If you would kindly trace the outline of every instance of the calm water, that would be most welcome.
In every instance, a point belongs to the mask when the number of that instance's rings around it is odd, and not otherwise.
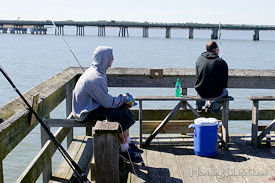
[[[75,32],[75,28],[65,28],[65,38],[83,66],[89,66],[92,59],[92,52],[98,45],[106,45],[114,47],[114,55],[115,59],[113,67],[174,68],[194,68],[196,58],[204,51],[206,42],[209,41],[211,31],[194,31],[194,40],[187,39],[188,35],[188,30],[173,30],[171,39],[164,39],[165,30],[157,29],[149,30],[149,34],[150,38],[142,38],[142,29],[129,29],[130,38],[125,38],[117,37],[118,29],[106,29],[107,37],[97,37],[97,29],[92,28],[85,30],[86,36],[74,36]],[[59,36],[52,35],[53,28],[49,28],[49,35],[20,35],[0,34],[0,64],[6,71],[22,93],[70,66],[78,66],[78,65]],[[222,44],[221,48],[223,57],[227,62],[230,69],[275,69],[275,32],[260,32],[260,42],[251,41],[253,33],[252,31],[222,31]],[[40,149],[40,128],[38,126],[12,152],[3,160],[5,182],[14,182]],[[250,95],[274,95],[274,90],[258,90],[236,89],[229,89],[230,95],[234,96],[235,100],[230,104],[231,108],[251,108],[251,103],[246,97]],[[174,93],[174,89],[154,89],[114,88],[110,90],[111,94],[116,95],[122,92],[128,91],[135,95],[144,95],[146,90],[146,95],[154,95],[156,92],[159,95],[170,95]],[[4,105],[17,96],[3,76],[0,76],[0,106]],[[230,121],[230,134],[250,133],[250,121]],[[169,108],[176,104],[171,102],[169,103],[145,103],[144,107],[151,108],[157,105],[159,108]],[[52,117],[65,117],[64,103],[51,114]],[[271,102],[261,103],[260,107],[265,108],[273,108],[275,104]],[[60,158],[59,152],[55,154],[53,162],[55,168]],[[77,129],[75,135],[84,134],[84,129]],[[131,133],[136,135],[138,128],[138,124],[136,124]],[[189,89],[188,94],[195,94],[194,89]],[[264,121],[261,123],[268,123]]]

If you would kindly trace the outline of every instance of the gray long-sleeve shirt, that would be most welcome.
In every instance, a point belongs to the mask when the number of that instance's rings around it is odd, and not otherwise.
[[[73,114],[76,120],[83,121],[88,114],[88,113],[96,109],[100,106],[107,108],[116,108],[123,104],[127,99],[127,95],[121,94],[116,97],[111,96],[108,92],[107,85],[106,71],[110,65],[111,60],[113,55],[112,52],[112,48],[103,46],[99,46],[94,53],[94,60],[91,67],[82,74],[77,83],[73,92],[73,99],[72,104]]]

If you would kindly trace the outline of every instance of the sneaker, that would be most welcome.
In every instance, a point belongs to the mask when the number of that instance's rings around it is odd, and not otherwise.
[[[196,110],[198,113],[202,112],[202,107],[197,107]]]
[[[129,145],[130,149],[132,149],[135,153],[142,154],[144,151],[137,147],[134,142],[131,142]]]
[[[133,150],[129,148],[127,153],[127,151],[125,152],[120,152],[119,154],[120,158],[121,158],[126,161],[130,161],[130,160],[135,163],[139,163],[143,162],[142,157],[140,155],[136,154],[135,154]],[[129,151],[129,155],[128,154]],[[130,157],[128,156],[130,155]]]

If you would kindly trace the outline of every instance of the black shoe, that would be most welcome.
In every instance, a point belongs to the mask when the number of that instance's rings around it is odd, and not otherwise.
[[[135,153],[142,154],[144,151],[137,147],[134,142],[131,142],[129,145],[130,149],[132,149]]]
[[[196,110],[198,113],[202,112],[202,107],[197,107]]]
[[[121,152],[119,153],[119,157],[123,159],[125,161],[131,161],[135,163],[139,163],[143,162],[143,160],[141,156],[137,154],[134,153],[132,149],[129,148],[127,153],[127,151],[125,152]],[[129,155],[128,153],[129,151]],[[130,158],[129,156],[130,154]]]
[[[210,108],[211,107],[207,106],[205,108],[205,113],[206,113],[210,112]]]

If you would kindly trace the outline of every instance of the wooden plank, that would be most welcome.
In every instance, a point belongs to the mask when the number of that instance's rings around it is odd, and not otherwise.
[[[165,118],[171,111],[171,109],[143,109],[143,120],[161,120]],[[241,122],[243,121],[241,120],[251,120],[251,118],[252,114],[251,109],[230,109],[229,112],[229,120],[237,120]],[[176,120],[181,120],[183,119],[188,120],[192,120],[196,117],[190,109],[184,110],[180,109],[174,116],[173,119]],[[259,120],[273,120],[275,115],[275,110],[273,109],[261,109],[263,110],[259,110]],[[201,116],[206,117],[213,117],[217,119],[222,119],[222,113],[215,114],[209,113],[205,113],[203,110],[200,114]],[[137,109],[133,109],[131,110],[135,115],[135,120],[139,120],[138,115],[139,117],[139,113]]]
[[[167,123],[163,129],[161,129],[159,133],[183,133],[181,134],[189,133],[193,133],[194,131],[194,129],[192,128],[188,128],[188,126],[195,122],[192,120],[170,120],[169,123]],[[143,123],[142,130],[143,134],[151,134],[157,126],[159,126],[162,121],[143,121]],[[218,130],[218,133],[221,133],[221,126]]]
[[[143,183],[148,182],[148,172],[147,155],[147,149],[143,149],[144,153],[141,154],[142,157],[144,162],[145,166],[143,166],[139,164],[133,163],[133,165],[135,172],[132,170],[130,163],[129,166],[131,167],[127,168],[130,169],[128,176],[128,178],[127,182],[130,183],[136,183],[134,182]],[[134,143],[138,144],[139,138],[138,136],[134,136],[136,137],[131,137],[131,139]],[[124,167],[122,168],[126,168],[128,167]],[[121,181],[122,183],[122,180]]]
[[[45,167],[45,169],[44,169],[42,177],[43,183],[45,183],[49,182],[50,179],[52,175],[52,162],[51,157],[50,159]],[[48,135],[42,126],[40,126],[41,136],[41,148],[43,148],[43,147],[49,139],[49,136]],[[50,117],[50,113],[49,115],[45,118],[49,118]]]
[[[170,136],[166,138],[158,138],[160,146],[161,158],[161,166],[162,168],[166,168],[168,169],[168,173],[166,170],[166,182],[182,183],[182,180],[185,180],[180,171],[180,169],[184,167],[180,167],[177,160],[175,155],[174,154],[174,148],[172,145]],[[167,141],[167,145],[165,145],[166,143]],[[161,144],[164,143],[163,145]]]
[[[33,96],[32,107],[32,109],[36,112],[37,112],[38,104],[39,96],[39,92],[37,93]],[[31,116],[30,122],[30,126],[33,125],[33,124],[36,119],[35,115],[32,113]]]
[[[146,140],[145,142],[145,146],[148,145],[149,145],[149,144],[152,140],[159,132],[169,121],[177,111],[181,108],[182,104],[182,101],[180,101],[175,107],[166,117],[163,121],[153,132]]]
[[[237,145],[237,146],[240,150],[240,155],[246,158],[241,161],[243,162],[241,168],[241,170],[245,171],[249,170],[249,174],[251,172],[259,172],[259,176],[244,176],[247,182],[265,182],[271,177],[275,175],[273,169],[274,171],[274,161],[270,161],[270,159],[266,157],[271,157],[271,155],[268,155],[264,152],[269,152],[265,150],[262,151],[261,148],[256,147],[258,146],[251,146],[248,141],[243,138],[238,137],[234,137],[233,139],[232,137],[232,142]],[[260,154],[263,153],[265,154]]]
[[[266,129],[267,125],[258,125],[258,131],[264,131]],[[275,129],[273,129],[275,128],[271,129],[271,131],[275,132]]]
[[[252,127],[251,131],[252,129],[251,134],[252,138],[251,143],[255,145],[258,145],[258,115],[259,101],[255,100],[254,102],[253,100],[252,111]]]
[[[80,147],[77,149],[78,151],[75,157],[74,156],[74,161],[75,161],[87,176],[89,170],[88,168],[90,163],[90,162],[92,158],[93,150],[93,138],[90,136],[85,136],[85,137],[82,142]],[[66,177],[66,180],[73,180],[76,176],[72,169],[69,169],[69,171]]]
[[[97,183],[108,182],[119,183],[119,141],[118,134],[119,124],[115,122],[102,122],[98,121],[95,126],[94,129],[94,147],[95,169],[95,179]]]
[[[68,164],[66,160],[63,158],[61,162],[58,166],[52,177],[50,181],[50,183],[65,182],[69,180],[66,178],[69,173],[71,169],[71,168]],[[72,142],[67,152],[73,158],[71,159],[75,159],[76,156],[79,151],[80,148],[85,137],[86,136],[79,136],[81,137],[76,137]]]
[[[72,127],[85,127],[90,126],[90,127],[94,126],[96,121],[89,121],[81,122],[74,119],[45,119],[44,121],[47,126],[52,127],[69,127],[67,128]]]
[[[142,140],[143,136],[142,137],[143,133],[143,117],[142,112],[143,114],[142,105],[142,100],[139,100],[139,120],[140,124],[139,133],[139,144],[141,148],[143,144]]]
[[[258,137],[258,142],[260,143],[265,136],[269,133],[271,133],[269,132],[273,129],[275,129],[275,120],[273,120],[266,128]]]
[[[195,176],[195,172],[196,168],[195,163],[192,158],[192,155],[190,155],[190,151],[187,148],[188,141],[187,140],[186,142],[187,138],[179,137],[174,137],[176,138],[171,138],[171,142],[174,148],[174,153],[177,164],[178,167],[182,178],[183,178],[183,182],[197,183],[199,181],[197,176]],[[179,144],[178,140],[180,139],[182,142]]]
[[[146,159],[147,163],[148,177],[148,182],[165,182],[165,171],[167,171],[167,169],[163,169],[161,163],[161,158],[160,147],[158,144],[158,140],[159,139],[155,138],[153,140],[152,138],[151,146],[146,148],[147,150],[147,157],[146,155],[147,161]]]
[[[51,141],[47,141],[45,145],[43,147],[35,157],[30,163],[24,171],[17,180],[17,182],[35,182],[39,177],[42,172],[46,166],[57,149],[56,145]],[[60,143],[61,142],[62,142],[66,136],[69,130],[65,128],[59,128],[54,135]]]
[[[275,100],[275,96],[249,96],[247,97],[251,100],[257,100],[266,101],[270,101]]]
[[[229,101],[227,101],[223,103],[222,112],[222,137],[225,147],[226,147],[229,141],[229,137],[228,124],[229,108]]]
[[[1,161],[0,159],[0,183],[4,183],[3,169],[2,159]]]
[[[174,88],[174,84],[176,79],[180,77],[182,82],[186,88],[193,88],[196,78],[194,69],[185,69],[167,68],[163,68],[163,78],[154,79],[150,79],[150,68],[109,68],[107,72],[108,84],[109,87],[155,87]],[[230,69],[229,71],[228,88],[252,88],[271,89],[275,89],[274,70],[240,70]]]
[[[75,84],[74,83],[72,87],[72,85],[67,85],[66,88],[66,117],[67,119],[69,115],[70,115],[72,111],[72,91],[74,87]],[[71,129],[67,136],[67,147],[68,149],[73,139],[73,128],[71,128]]]
[[[149,100],[156,101],[176,101],[180,100],[187,101],[194,101],[198,100],[201,101],[212,100],[216,98],[202,98],[198,96],[188,96],[184,95],[180,97],[172,96],[137,96],[133,97],[138,101],[141,100],[145,101]],[[225,97],[218,100],[220,101],[233,101],[234,99],[233,97],[229,96],[227,97]]]

